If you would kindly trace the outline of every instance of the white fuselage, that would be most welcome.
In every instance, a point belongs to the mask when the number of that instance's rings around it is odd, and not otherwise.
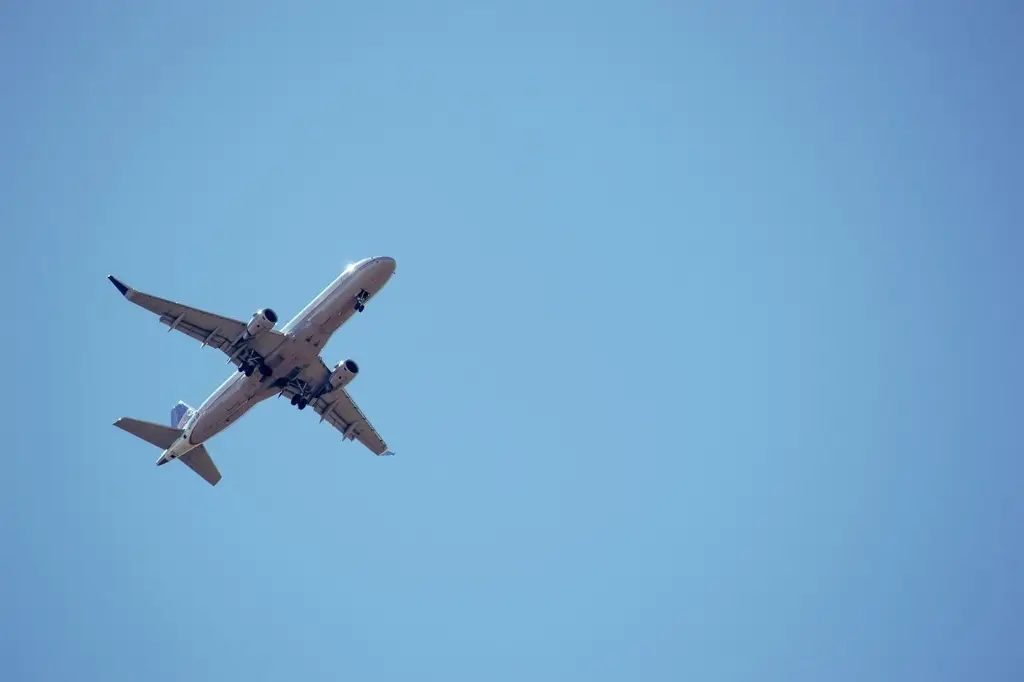
[[[354,302],[361,289],[373,296],[385,285],[395,271],[395,260],[388,257],[366,258],[350,266],[344,272],[280,330],[285,337],[267,360],[276,377],[319,361],[319,354],[334,332],[356,313]],[[199,407],[184,426],[183,437],[164,452],[159,463],[178,458],[222,431],[240,418],[258,403],[279,393],[281,389],[274,386],[272,381],[262,381],[258,372],[250,376],[234,371]]]

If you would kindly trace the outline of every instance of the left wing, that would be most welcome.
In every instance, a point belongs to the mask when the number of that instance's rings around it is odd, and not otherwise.
[[[308,404],[320,417],[321,422],[326,421],[337,430],[348,440],[357,440],[376,455],[393,455],[388,446],[349,394],[343,387],[339,387],[309,400]],[[312,386],[322,386],[331,372],[321,359],[305,369],[299,378],[300,382]],[[283,395],[293,397],[300,392],[293,382],[282,390]]]
[[[159,316],[160,322],[168,326],[168,331],[177,330],[208,346],[218,349],[225,353],[236,366],[243,362],[252,361],[254,353],[273,367],[270,357],[288,339],[285,335],[273,329],[266,329],[254,338],[245,340],[246,323],[144,293],[127,286],[113,276],[107,277],[127,300]]]

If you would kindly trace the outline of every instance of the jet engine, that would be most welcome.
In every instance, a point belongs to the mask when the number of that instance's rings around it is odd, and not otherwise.
[[[271,308],[264,308],[254,313],[252,318],[246,328],[248,338],[254,338],[264,331],[272,328],[278,320],[277,314]]]
[[[356,362],[350,359],[346,359],[335,367],[331,373],[329,380],[330,385],[334,389],[340,388],[345,386],[352,381],[359,372],[359,368]]]

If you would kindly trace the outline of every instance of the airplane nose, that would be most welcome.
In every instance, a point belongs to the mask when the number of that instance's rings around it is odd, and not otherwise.
[[[374,257],[374,267],[382,272],[386,277],[390,277],[395,272],[396,266],[396,262],[394,258],[388,257]]]

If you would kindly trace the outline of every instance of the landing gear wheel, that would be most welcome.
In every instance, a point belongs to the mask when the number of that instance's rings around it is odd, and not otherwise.
[[[300,400],[297,406],[300,411],[304,409],[307,405],[307,402],[304,400]]]
[[[362,304],[358,303],[355,306],[355,310],[358,312],[363,312],[365,308],[366,307]]]
[[[263,377],[268,377],[272,376],[273,370],[269,366],[264,363],[261,363],[258,369],[260,373]]]
[[[363,312],[365,302],[369,299],[370,295],[366,290],[360,290],[360,292],[356,295],[355,300],[355,310],[359,312]]]
[[[292,397],[290,402],[292,406],[296,406],[298,403],[300,399],[298,395],[296,395]]]
[[[247,367],[246,365],[244,372],[247,377],[251,377],[255,371],[255,367],[248,365]]]

